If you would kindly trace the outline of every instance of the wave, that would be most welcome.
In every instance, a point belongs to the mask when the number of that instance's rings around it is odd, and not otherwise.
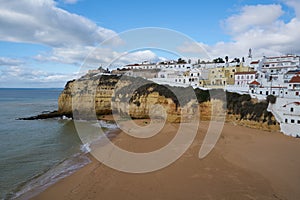
[[[104,135],[100,135],[96,140],[89,143],[82,144],[80,147],[80,153],[75,154],[69,158],[63,160],[54,166],[43,172],[29,179],[29,180],[18,185],[18,187],[13,190],[6,195],[5,199],[29,199],[35,196],[49,187],[58,181],[70,175],[86,165],[91,162],[87,155],[91,150],[91,146],[100,142],[102,137],[114,137],[114,134],[112,134],[112,131],[118,129],[118,127],[116,124],[107,122],[101,120],[96,123],[90,125],[100,127],[106,129],[106,131],[104,131]],[[71,120],[66,118],[62,120]]]
[[[77,153],[69,158],[62,161],[53,167],[33,177],[27,181],[22,183],[16,188],[7,195],[6,195],[5,199],[30,199],[58,181],[70,175],[84,166],[90,163],[92,161],[86,156],[87,152],[83,151],[82,153]]]

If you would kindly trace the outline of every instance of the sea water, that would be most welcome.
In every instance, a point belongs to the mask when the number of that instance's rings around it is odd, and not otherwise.
[[[9,199],[23,196],[26,199],[38,193],[58,180],[72,173],[91,161],[86,157],[87,144],[83,145],[77,134],[73,121],[66,119],[56,119],[34,120],[30,121],[22,120],[16,120],[17,118],[28,117],[57,109],[57,101],[62,89],[0,89],[0,163],[0,199]]]

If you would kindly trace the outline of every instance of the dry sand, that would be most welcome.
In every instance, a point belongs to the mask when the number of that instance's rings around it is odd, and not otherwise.
[[[198,154],[209,123],[202,121],[196,138],[191,146],[180,159],[167,167],[154,172],[142,174],[133,174],[117,171],[108,167],[91,157],[92,162],[72,175],[63,179],[38,195],[33,199],[99,199],[103,200],[118,199],[129,200],[162,199],[235,199],[239,200],[246,199],[300,199],[300,155],[300,140],[285,136],[278,132],[272,133],[229,124],[225,125],[221,136],[212,152],[206,158],[199,160]],[[166,124],[160,133],[149,139],[135,139],[121,132],[114,140],[117,145],[128,150],[136,152],[143,152],[152,151],[165,145],[172,139],[178,128],[178,124]],[[143,124],[145,120],[136,120],[137,123]]]

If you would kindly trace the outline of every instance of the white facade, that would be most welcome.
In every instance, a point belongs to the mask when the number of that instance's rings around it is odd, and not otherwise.
[[[181,71],[188,70],[194,67],[190,64],[186,63],[178,63],[174,61],[173,62],[169,62],[153,63],[144,62],[141,64],[132,64],[124,66],[124,68],[135,69],[175,69]]]
[[[268,109],[268,111],[272,112],[272,113],[276,119],[280,124],[281,130],[285,135],[287,135],[295,137],[300,136],[299,125],[300,127],[300,103],[299,99],[298,99],[277,98],[275,104],[269,104]]]
[[[300,64],[300,56],[294,55],[285,55],[287,56],[269,57],[264,57],[263,60],[262,69],[261,67],[262,72],[268,72],[266,73],[273,75],[271,74],[285,73],[291,70],[295,70],[299,68]]]
[[[188,71],[177,71],[173,69],[165,69],[158,72],[157,78],[149,79],[152,80],[154,82],[161,84],[167,84],[173,86],[186,86],[184,87],[190,86],[195,87],[193,88],[199,87],[199,82],[201,78],[201,70],[197,69],[192,69]]]
[[[256,74],[257,72],[255,71],[253,72],[236,72],[234,76],[235,78],[235,86],[238,87],[248,87],[250,82],[254,81],[255,79],[256,81]]]

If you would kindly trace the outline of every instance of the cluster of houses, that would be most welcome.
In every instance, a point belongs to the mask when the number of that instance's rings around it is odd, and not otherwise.
[[[253,60],[251,56],[241,61],[238,58],[228,63],[228,56],[226,62],[219,58],[219,62],[199,62],[192,64],[190,60],[186,61],[182,59],[153,63],[147,61],[137,64],[130,64],[125,66],[121,69],[111,71],[112,74],[125,74],[129,76],[142,77],[160,84],[167,84],[173,86],[187,87],[191,86],[195,88],[208,89],[222,88],[222,89],[243,94],[250,94],[252,98],[265,99],[269,94],[277,97],[276,104],[269,106],[269,109],[274,115],[279,123],[280,122],[281,128],[285,134],[295,136],[300,136],[300,133],[294,125],[300,126],[300,56],[296,55],[283,55],[285,56],[263,57],[258,60]]]

